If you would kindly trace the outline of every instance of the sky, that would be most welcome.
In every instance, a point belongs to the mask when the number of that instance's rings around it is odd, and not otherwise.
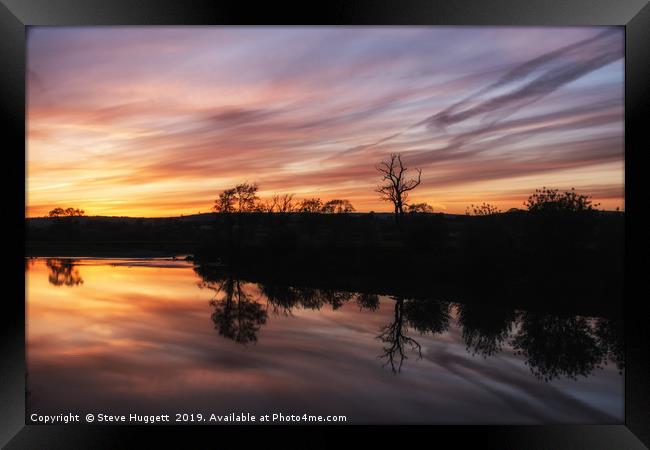
[[[276,194],[295,194],[295,198],[349,199],[358,211],[392,211],[375,190],[382,179],[375,166],[397,151],[411,172],[422,169],[422,184],[409,197],[411,203],[428,202],[437,212],[464,213],[468,205],[488,202],[504,210],[520,206],[535,189],[545,187],[589,193],[602,209],[624,208],[624,33],[622,27],[171,27],[30,27],[28,34],[26,190],[26,216],[42,216],[55,207],[83,208],[87,215],[159,217],[208,212],[221,191],[242,182],[257,183],[262,200]]]

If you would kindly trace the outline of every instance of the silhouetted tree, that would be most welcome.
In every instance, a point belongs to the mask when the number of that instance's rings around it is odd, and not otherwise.
[[[234,212],[235,192],[235,188],[229,188],[231,189],[226,189],[220,193],[218,198],[215,202],[213,208],[216,212],[225,213],[230,213]]]
[[[282,213],[287,213],[292,212],[299,208],[293,200],[294,194],[289,194],[277,195],[277,194],[272,196],[270,200],[266,200],[257,204],[257,210],[260,212],[264,212],[271,213],[275,212]]]
[[[321,199],[317,198],[311,198],[302,200],[299,206],[299,211],[305,213],[320,213],[323,205]]]
[[[488,203],[483,203],[479,205],[472,204],[466,208],[466,215],[483,216],[487,216],[501,213],[501,210],[497,207]]]
[[[245,213],[257,210],[257,194],[258,188],[257,184],[242,183],[233,188],[227,189],[221,192],[213,207],[215,211],[223,213]]]
[[[434,211],[433,207],[426,203],[417,203],[413,204],[408,204],[407,209],[408,213],[433,213]]]
[[[256,207],[256,212],[267,213],[273,213],[276,209],[276,205],[273,200],[265,199],[267,200],[261,200],[257,202]]]
[[[237,212],[242,213],[255,211],[256,207],[256,202],[258,199],[257,195],[258,188],[257,184],[242,183],[235,187],[235,207],[237,208]]]
[[[571,212],[590,211],[594,211],[600,204],[593,204],[590,196],[576,193],[574,188],[563,193],[556,189],[548,189],[544,187],[535,191],[524,204],[527,208],[529,212],[543,212],[566,211]]]
[[[69,217],[84,216],[84,210],[70,207],[65,209],[58,207],[48,212],[49,217],[60,217],[64,216]]]
[[[292,212],[297,208],[293,200],[294,194],[285,194],[283,195],[274,195],[272,199],[272,203],[274,210],[280,213],[287,213]]]
[[[542,188],[530,196],[525,204],[528,210],[526,217],[525,240],[525,248],[535,256],[530,262],[538,264],[540,275],[547,276],[555,268],[559,275],[570,276],[573,271],[570,266],[578,263],[580,258],[586,256],[596,229],[595,215],[597,214],[596,205],[592,204],[590,196],[576,193],[574,189],[563,193],[555,189]],[[559,269],[558,264],[565,267]]]
[[[66,208],[65,213],[66,216],[82,216],[84,215],[84,211],[80,209],[76,208],[73,208],[69,207],[71,208]]]
[[[338,199],[334,199],[327,202],[322,206],[321,211],[324,213],[349,213],[355,211],[355,209],[349,201],[344,199],[342,200]]]
[[[385,183],[378,186],[377,191],[385,201],[389,201],[393,204],[396,221],[404,214],[404,207],[407,202],[409,192],[417,187],[421,182],[421,169],[416,169],[418,174],[417,178],[407,179],[406,177],[407,167],[403,164],[400,153],[393,153],[388,160],[382,162],[377,166],[377,170],[382,174],[382,179]]]

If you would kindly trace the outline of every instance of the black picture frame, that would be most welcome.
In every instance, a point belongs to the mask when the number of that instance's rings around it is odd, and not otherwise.
[[[362,431],[373,444],[402,445],[422,440],[432,445],[447,442],[455,446],[470,443],[490,448],[531,448],[640,449],[650,446],[650,398],[647,377],[650,373],[647,316],[641,313],[645,297],[640,285],[642,268],[631,261],[640,260],[639,214],[643,200],[638,188],[643,154],[650,148],[645,130],[650,116],[650,63],[648,59],[650,44],[650,6],[646,0],[496,0],[483,1],[401,0],[331,0],[317,4],[306,2],[295,5],[282,5],[272,2],[254,4],[243,1],[119,0],[0,0],[0,98],[3,129],[3,156],[11,158],[4,171],[4,191],[11,200],[3,221],[7,224],[5,245],[12,243],[17,254],[4,273],[16,289],[4,296],[1,316],[2,370],[0,374],[0,444],[9,448],[124,448],[137,441],[152,446],[160,442],[186,448],[195,447],[196,439],[218,445],[227,437],[245,443],[255,434],[290,445],[309,446],[340,445],[339,431]],[[528,25],[551,26],[618,25],[625,27],[625,177],[626,240],[625,317],[626,364],[625,377],[625,424],[619,425],[351,427],[205,427],[171,426],[25,425],[25,319],[24,284],[20,281],[24,242],[14,235],[24,229],[25,194],[19,179],[25,172],[25,47],[26,27],[34,25],[196,25],[294,25]],[[298,440],[293,437],[297,431],[305,437]]]

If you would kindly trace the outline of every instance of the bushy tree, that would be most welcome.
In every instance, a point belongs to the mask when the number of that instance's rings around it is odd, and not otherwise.
[[[257,197],[258,185],[256,184],[242,183],[233,188],[227,189],[221,192],[213,207],[215,211],[223,213],[243,213],[256,211],[258,207],[257,202],[260,199]]]
[[[309,213],[317,213],[321,211],[323,204],[320,198],[311,198],[307,199],[303,199],[300,204],[298,208],[300,212]]]
[[[557,189],[551,189],[545,187],[538,189],[528,199],[524,204],[529,212],[573,212],[594,211],[600,204],[593,204],[590,196],[577,193],[573,187],[570,191],[561,192]]]
[[[230,213],[234,212],[234,203],[235,189],[231,188],[225,190],[220,193],[218,198],[215,202],[213,208],[216,212],[225,213]]]
[[[57,207],[50,211],[49,214],[50,217],[59,217],[64,215],[64,209],[59,207]]]
[[[428,204],[423,202],[424,203],[419,203],[411,204],[407,206],[407,211],[410,213],[432,213],[434,212],[433,207]]]
[[[322,206],[321,211],[324,213],[349,213],[355,211],[355,209],[349,201],[344,199],[334,199],[327,202]]]
[[[65,209],[58,207],[48,212],[49,217],[60,217],[64,216],[67,217],[84,216],[84,210],[70,207]]]

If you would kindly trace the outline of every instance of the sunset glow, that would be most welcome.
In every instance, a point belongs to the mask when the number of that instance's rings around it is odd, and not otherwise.
[[[623,119],[624,31],[619,27],[542,28],[487,27],[31,27],[28,34],[27,113],[27,217],[43,216],[56,206],[82,208],[89,215],[157,217],[209,212],[220,191],[241,182],[259,183],[261,198],[293,192],[296,198],[349,199],[358,211],[391,211],[391,206],[381,201],[375,189],[381,178],[374,166],[392,152],[400,152],[409,167],[422,168],[422,184],[411,195],[412,202],[428,202],[436,212],[461,213],[472,203],[490,202],[502,209],[521,207],[528,195],[541,186],[586,192],[605,209],[624,208],[624,123]]]
[[[353,297],[337,305],[325,302],[319,307],[284,307],[264,295],[273,287],[240,280],[251,304],[259,305],[266,319],[257,332],[257,341],[243,344],[225,336],[213,318],[216,308],[210,300],[225,301],[226,294],[215,279],[205,287],[190,262],[174,261],[99,259],[69,260],[30,258],[26,270],[28,411],[55,415],[64,406],[70,411],[95,410],[115,415],[172,413],[180,405],[193,411],[223,414],[238,410],[260,415],[272,406],[279,411],[344,412],[354,421],[364,423],[390,419],[403,423],[434,421],[438,423],[531,423],[559,421],[582,423],[595,420],[617,422],[623,418],[623,379],[611,365],[584,380],[560,379],[544,384],[533,378],[522,357],[506,344],[498,357],[471,357],[464,342],[458,306],[450,307],[448,327],[438,333],[423,333],[406,326],[403,332],[421,343],[423,358],[410,351],[402,373],[392,374],[380,356],[385,343],[376,337],[394,319],[395,298],[379,295],[377,309],[363,310]],[[55,284],[57,264],[69,264],[73,274],[66,282]],[[334,294],[341,299],[346,292],[308,288],[304,291]],[[230,317],[247,322],[235,312]]]

